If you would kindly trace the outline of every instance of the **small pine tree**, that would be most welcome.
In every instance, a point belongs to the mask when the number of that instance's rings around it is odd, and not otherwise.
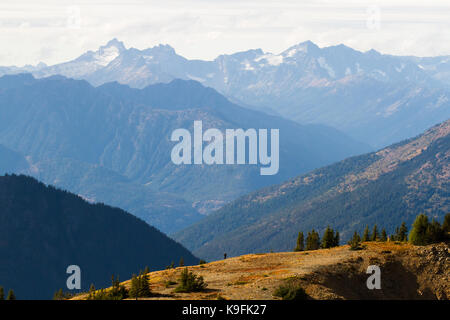
[[[357,250],[361,249],[361,239],[357,231],[355,231],[352,238],[348,243],[350,245],[350,249],[353,250]]]
[[[326,229],[322,238],[321,248],[330,248],[334,246],[335,239],[334,238],[334,231],[328,225]]]
[[[299,251],[303,251],[304,249],[304,237],[303,232],[299,232],[298,235],[297,240],[297,244],[295,249],[293,250],[297,252]]]
[[[5,299],[4,294],[4,289],[1,285],[0,288],[0,300],[4,300]]]
[[[416,217],[416,218],[413,224],[409,237],[409,242],[415,245],[426,245],[427,243],[427,229],[429,224],[427,215],[421,214]]]
[[[408,241],[408,229],[405,222],[402,222],[400,229],[398,229],[398,232],[396,238],[397,241],[401,241],[405,242]]]
[[[151,271],[150,270],[148,266],[146,266],[144,270],[144,273],[147,274]]]
[[[134,274],[133,274],[131,279],[131,283],[129,291],[129,293],[128,293],[131,298],[133,298],[137,299],[139,296],[139,281],[136,275]]]
[[[443,233],[446,238],[450,238],[450,213],[449,213],[445,215],[444,220],[442,225],[442,229]]]
[[[428,224],[426,232],[426,241],[428,244],[433,243],[439,242],[443,240],[444,240],[444,236],[443,231],[440,224],[432,218],[432,222]]]
[[[16,297],[13,290],[11,288],[8,293],[6,301],[7,300],[16,300]]]
[[[370,241],[370,237],[369,228],[367,224],[366,227],[365,227],[362,239],[362,242],[365,242]]]
[[[383,228],[381,234],[380,241],[385,242],[387,241],[387,234],[385,228]]]
[[[139,296],[142,297],[150,297],[151,295],[151,291],[149,283],[149,278],[148,274],[144,274],[143,272],[139,278]]]
[[[184,265],[184,261],[183,257],[181,257],[179,263],[179,267],[183,267]]]
[[[377,241],[379,238],[378,229],[376,224],[375,224],[372,231],[371,241]]]
[[[340,235],[338,231],[336,231],[336,233],[334,237],[333,246],[339,246],[340,242]]]
[[[308,233],[306,241],[306,250],[316,250],[320,248],[320,238],[318,233],[313,229],[312,231]]]
[[[193,273],[188,271],[188,268],[185,268],[182,272],[179,281],[179,286],[174,290],[177,292],[194,292],[203,291],[207,286],[202,276],[198,276]]]

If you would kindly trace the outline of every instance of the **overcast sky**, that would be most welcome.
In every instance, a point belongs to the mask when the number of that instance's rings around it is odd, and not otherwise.
[[[48,64],[63,62],[76,57],[88,50],[95,50],[112,38],[118,38],[128,47],[143,49],[162,43],[171,45],[180,54],[188,58],[213,59],[220,54],[259,48],[272,53],[278,53],[299,42],[310,40],[322,47],[342,43],[362,51],[373,48],[384,53],[425,56],[450,55],[450,0],[409,1],[397,0],[366,1],[260,0],[114,0],[84,0],[76,1],[54,0],[15,0],[0,4],[0,65],[14,65],[35,64],[42,61]]]

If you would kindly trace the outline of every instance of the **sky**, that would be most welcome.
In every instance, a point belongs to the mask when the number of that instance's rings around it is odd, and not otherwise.
[[[0,3],[0,66],[14,65],[20,66],[42,62],[54,64],[73,59],[89,50],[95,50],[113,38],[123,41],[126,47],[144,49],[160,44],[169,44],[185,58],[211,60],[219,55],[260,48],[267,52],[278,53],[298,43],[309,40],[322,47],[341,43],[361,51],[373,49],[388,54],[426,56],[450,55],[450,0],[407,1],[401,0],[345,0],[341,1],[285,0],[118,0],[16,0]]]

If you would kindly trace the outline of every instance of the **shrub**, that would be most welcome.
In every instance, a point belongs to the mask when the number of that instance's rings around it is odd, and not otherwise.
[[[203,291],[207,286],[202,276],[198,276],[193,273],[188,271],[188,268],[185,268],[182,272],[180,277],[179,280],[179,286],[174,290],[177,292],[194,292]]]
[[[289,282],[279,286],[275,291],[273,295],[277,297],[279,297],[283,300],[305,300],[309,297],[308,296],[305,291],[299,284],[294,282],[295,281],[289,281]]]

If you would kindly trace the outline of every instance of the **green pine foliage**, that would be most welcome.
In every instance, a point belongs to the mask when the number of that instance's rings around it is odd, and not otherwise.
[[[353,250],[358,250],[362,249],[361,244],[361,238],[358,233],[359,232],[355,231],[352,238],[351,239],[348,243],[350,245],[350,249]]]
[[[318,233],[313,229],[310,233],[309,231],[306,240],[306,250],[316,250],[320,248],[320,237]]]
[[[409,242],[415,245],[425,245],[442,241],[448,239],[448,234],[446,231],[448,227],[448,219],[449,213],[445,216],[443,225],[441,227],[440,223],[433,219],[429,223],[428,217],[422,213],[421,215],[417,216],[413,224],[409,237]]]
[[[180,277],[179,280],[179,285],[175,290],[175,292],[196,292],[203,291],[207,286],[207,285],[204,281],[203,277],[195,275],[193,272],[189,272],[187,266],[182,272]]]
[[[4,289],[1,285],[0,288],[0,300],[4,300],[5,296],[4,298]]]
[[[303,288],[299,284],[294,281],[291,280],[286,283],[281,285],[274,291],[273,295],[282,299],[283,300],[304,300],[308,299],[308,296]]]
[[[426,245],[427,243],[427,230],[429,222],[427,216],[423,214],[419,214],[421,215],[417,216],[413,224],[411,232],[409,238],[409,242],[415,245]]]
[[[380,240],[380,241],[385,242],[387,241],[387,233],[385,229],[386,228],[383,228],[381,233]]]
[[[8,293],[6,301],[7,300],[16,300],[16,297],[13,290],[11,288]]]
[[[375,224],[373,228],[371,237],[371,241],[377,241],[379,240],[379,236],[377,224]]]
[[[369,227],[367,224],[364,230],[363,236],[361,241],[363,242],[367,242],[371,240],[370,234]]]
[[[151,292],[149,281],[149,277],[147,273],[139,272],[139,276],[133,275],[132,279],[131,280],[131,286],[129,292],[129,296],[136,299],[140,297],[151,297],[152,293]]]
[[[69,292],[65,292],[61,289],[57,290],[59,291],[56,291],[53,297],[53,300],[66,300],[72,298],[74,296],[73,294]]]
[[[324,248],[331,248],[339,245],[339,234],[337,231],[335,235],[335,233],[333,229],[328,226],[324,232],[322,239],[321,247]]]
[[[112,279],[112,286],[108,289],[104,289],[96,290],[94,285],[92,283],[89,290],[88,300],[121,300],[125,299],[129,296],[127,291],[124,285],[121,285],[118,276],[116,279],[113,274]]]
[[[305,249],[304,242],[304,236],[303,232],[299,232],[298,234],[296,247],[295,247],[294,251],[296,252],[303,251]]]

